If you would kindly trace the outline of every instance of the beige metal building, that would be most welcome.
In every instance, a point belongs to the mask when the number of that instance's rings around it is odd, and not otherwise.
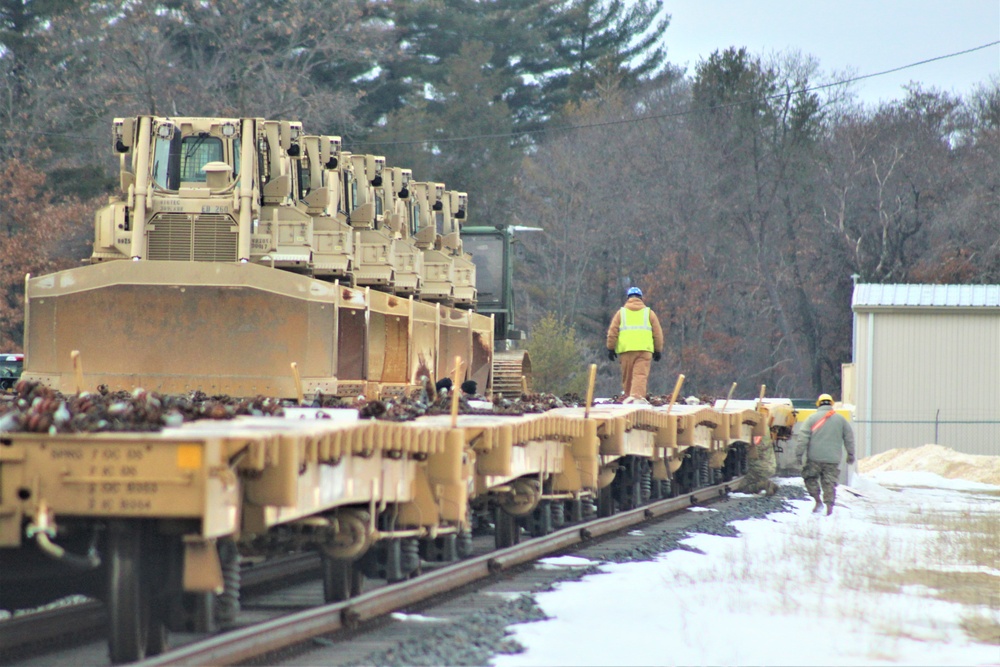
[[[1000,285],[856,284],[853,296],[853,368],[844,376],[845,402],[855,403],[855,430],[859,457],[875,454],[895,448],[911,448],[934,442],[968,454],[1000,455]]]

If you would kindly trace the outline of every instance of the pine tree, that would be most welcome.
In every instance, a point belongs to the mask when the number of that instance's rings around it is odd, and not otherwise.
[[[661,0],[644,0],[633,3],[614,0],[397,0],[386,7],[385,19],[394,23],[399,55],[385,65],[368,92],[369,113],[376,119],[423,96],[427,88],[440,87],[446,74],[440,63],[459,54],[464,44],[477,43],[490,51],[484,66],[503,82],[497,95],[508,105],[518,130],[536,129],[568,102],[579,99],[594,89],[596,82],[608,67],[621,71],[627,84],[665,72],[663,34],[669,22]]]

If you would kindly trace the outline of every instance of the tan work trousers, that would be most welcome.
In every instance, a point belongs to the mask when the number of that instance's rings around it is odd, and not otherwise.
[[[652,353],[647,351],[629,351],[618,354],[621,366],[622,380],[622,395],[645,399],[647,392],[648,379],[652,357]]]

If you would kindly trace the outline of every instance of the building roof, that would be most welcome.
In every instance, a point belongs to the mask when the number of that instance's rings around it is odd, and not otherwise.
[[[923,284],[855,284],[851,308],[918,307],[1000,307],[1000,285],[945,285]]]

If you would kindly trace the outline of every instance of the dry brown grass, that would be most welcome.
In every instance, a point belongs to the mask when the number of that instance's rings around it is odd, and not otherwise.
[[[986,616],[977,614],[963,617],[961,624],[962,629],[971,640],[976,642],[1000,646],[1000,623],[993,619]]]
[[[892,583],[900,586],[921,585],[936,591],[936,598],[968,606],[983,606],[1000,611],[1000,576],[982,572],[966,572],[940,571],[925,569],[912,569],[898,574]]]
[[[819,586],[827,600],[835,596],[838,616],[872,627],[872,617],[878,617],[877,632],[888,641],[912,639],[924,642],[946,631],[937,622],[928,627],[914,628],[904,615],[872,607],[871,593],[906,594],[963,605],[961,627],[972,642],[1000,644],[1000,515],[969,510],[957,511],[916,506],[908,512],[890,512],[874,518],[877,524],[918,530],[916,539],[902,539],[892,531],[863,537],[848,531],[832,530],[820,521],[797,523],[787,539],[776,543],[768,561],[774,563],[793,562],[799,565],[809,586]],[[759,581],[762,585],[770,573],[753,562],[748,552],[719,570],[706,574],[709,580]],[[814,610],[812,601],[798,594],[795,578],[772,577],[769,584],[781,601],[779,609],[798,608],[807,613],[823,614],[822,604]],[[899,563],[913,563],[921,566],[901,570]]]
[[[927,511],[921,507],[893,520],[878,521],[887,524],[895,523],[933,530],[937,537],[925,545],[922,562],[939,563],[940,569],[914,568],[899,572],[886,570],[875,584],[876,589],[884,591],[899,591],[905,586],[923,586],[937,599],[960,604],[971,609],[963,616],[960,626],[972,642],[1000,644],[1000,625],[995,618],[1000,609],[1000,533],[1000,516],[994,513],[981,513],[970,510],[958,511]],[[989,616],[981,612],[982,607],[992,612]]]

